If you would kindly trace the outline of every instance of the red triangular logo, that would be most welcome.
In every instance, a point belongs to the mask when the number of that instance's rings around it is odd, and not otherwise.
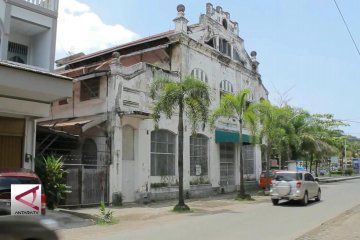
[[[39,207],[33,204],[36,199],[37,196],[36,191],[39,190],[39,186],[37,186],[24,192],[16,196],[15,197],[16,200],[38,211],[39,211]],[[29,194],[32,193],[33,195],[33,201],[31,203],[21,198]]]

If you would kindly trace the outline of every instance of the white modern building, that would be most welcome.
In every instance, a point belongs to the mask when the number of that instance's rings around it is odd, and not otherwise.
[[[165,76],[177,81],[187,75],[192,75],[207,83],[211,90],[212,108],[219,105],[221,95],[225,93],[236,93],[246,88],[250,90],[249,102],[257,102],[268,97],[268,93],[262,82],[258,69],[259,64],[256,59],[256,52],[251,52],[251,57],[244,48],[244,41],[240,38],[238,23],[231,21],[230,14],[219,7],[214,8],[209,2],[206,6],[206,13],[201,15],[199,23],[189,25],[185,15],[185,8],[182,4],[177,7],[177,15],[174,20],[175,29],[122,45],[86,55],[82,54],[57,61],[64,76],[74,77],[74,96],[53,103],[50,119],[39,124],[43,127],[60,130],[81,138],[74,148],[65,151],[60,142],[56,142],[45,151],[79,157],[75,158],[68,157],[67,163],[82,164],[82,172],[85,168],[108,165],[109,182],[101,183],[99,189],[105,187],[110,202],[115,193],[121,192],[124,200],[128,202],[150,198],[156,199],[177,197],[177,119],[161,119],[158,131],[154,127],[154,121],[150,118],[152,101],[149,97],[149,86],[154,78]],[[220,119],[216,124],[215,131],[208,128],[192,136],[189,122],[185,120],[184,147],[184,188],[188,197],[219,192],[235,191],[240,184],[238,123],[232,119]],[[251,144],[249,134],[245,129],[244,136],[245,180],[252,181],[257,179],[261,171],[261,154],[259,146]],[[80,191],[81,199],[86,197],[84,191]],[[84,174],[77,169],[73,174]]]
[[[0,0],[0,168],[22,168],[34,169],[34,163],[33,159],[35,154],[36,119],[49,116],[50,106],[53,101],[68,96],[72,96],[72,79],[52,73],[54,68],[54,64],[58,0]]]

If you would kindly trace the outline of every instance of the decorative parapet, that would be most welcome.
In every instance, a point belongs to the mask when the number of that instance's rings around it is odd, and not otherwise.
[[[238,36],[239,34],[239,32],[238,23],[230,20],[230,13],[223,11],[222,7],[221,6],[217,6],[215,9],[211,3],[207,3],[206,6],[206,16],[223,26],[224,28],[228,30],[234,34]]]

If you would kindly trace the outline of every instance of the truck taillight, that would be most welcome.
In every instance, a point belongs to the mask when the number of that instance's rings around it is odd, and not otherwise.
[[[41,194],[41,214],[44,215],[45,215],[46,211],[46,196],[45,194]]]
[[[301,182],[300,181],[296,183],[296,188],[300,188],[301,186]]]

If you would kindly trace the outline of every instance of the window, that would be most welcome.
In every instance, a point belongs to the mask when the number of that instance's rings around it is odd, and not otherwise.
[[[100,97],[99,96],[100,82],[100,78],[92,78],[94,79],[89,79],[81,81],[80,94],[80,101],[84,101],[96,98]]]
[[[0,26],[0,56],[2,56],[1,52],[2,54],[2,44],[1,46],[2,40],[2,34],[1,23]]]
[[[208,83],[208,80],[206,75],[204,71],[198,68],[196,68],[192,70],[191,75],[196,78],[204,82]]]
[[[8,45],[8,60],[19,63],[26,64],[27,63],[28,47],[25,45],[20,44],[12,42],[9,42]]]
[[[205,41],[205,43],[213,48],[215,48],[215,44],[216,40],[215,42],[216,38],[212,38],[208,41]]]
[[[220,99],[224,94],[228,93],[232,94],[234,91],[233,92],[233,87],[231,83],[227,80],[223,80],[222,82],[221,80],[220,87]]]
[[[58,101],[58,105],[64,105],[68,104],[68,98],[63,98],[65,99],[61,99]]]
[[[227,29],[227,23],[226,19],[223,19],[222,24],[225,29]]]
[[[82,147],[82,164],[91,164],[93,165],[97,164],[97,146],[94,140],[88,138],[88,139],[85,140]]]
[[[255,163],[254,152],[254,146],[252,145],[244,145],[243,148],[244,167],[244,174],[254,174],[254,167]]]
[[[305,181],[314,181],[314,179],[312,175],[307,173],[305,175]]]
[[[132,127],[128,126],[124,126],[122,129],[122,159],[125,160],[134,160],[134,130]]]
[[[208,141],[207,137],[203,135],[198,134],[190,137],[190,172],[191,176],[200,176],[207,175],[208,173]]]
[[[276,181],[291,181],[302,180],[302,174],[300,173],[276,173],[275,178]]]
[[[220,38],[219,41],[219,51],[224,54],[230,57],[231,57],[231,46],[228,42],[227,40]]]
[[[151,176],[171,176],[175,175],[175,135],[170,132],[166,130],[156,130],[151,133]]]

